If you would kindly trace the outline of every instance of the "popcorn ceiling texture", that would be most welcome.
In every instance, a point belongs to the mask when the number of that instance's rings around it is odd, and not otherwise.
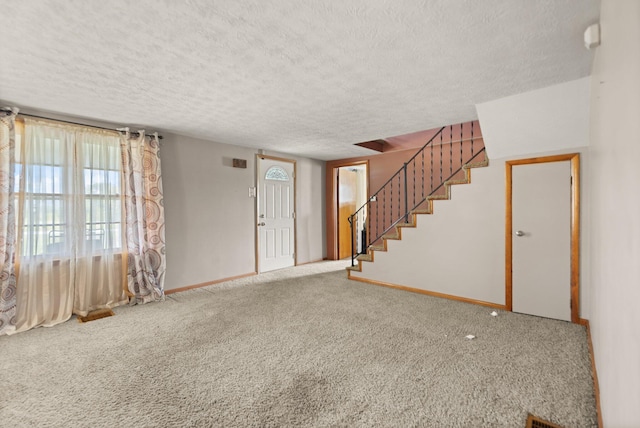
[[[130,124],[228,143],[327,160],[370,153],[353,143],[404,134],[476,118],[475,104],[583,77],[589,74],[592,56],[582,45],[582,31],[598,18],[598,0],[485,0],[481,2],[469,0],[356,0],[341,2],[330,0],[227,0],[223,1],[193,0],[111,0],[32,0],[4,2],[0,19],[3,36],[0,48],[0,100],[19,107],[62,113],[121,124]]]

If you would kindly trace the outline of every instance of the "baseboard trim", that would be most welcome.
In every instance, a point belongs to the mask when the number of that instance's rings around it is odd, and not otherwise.
[[[412,292],[425,295],[468,303],[504,310],[506,309],[504,305],[473,299],[442,293],[416,288],[400,285],[354,276],[348,270],[348,275],[349,279],[365,283],[381,286]]]
[[[594,391],[596,403],[596,407],[598,422],[598,427],[603,428],[603,421],[601,408],[600,401],[600,396],[599,383],[597,373],[593,348],[593,344],[592,339],[589,320],[580,318],[578,323],[586,327],[589,353],[590,355],[592,371],[592,376],[594,384]]]
[[[192,285],[173,289],[167,290],[165,291],[165,295],[167,295],[199,288],[224,282],[248,277],[257,275],[256,271],[251,273],[249,273],[220,279]]]

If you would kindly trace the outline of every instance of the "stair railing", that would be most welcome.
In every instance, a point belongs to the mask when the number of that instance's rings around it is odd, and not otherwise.
[[[474,121],[440,128],[432,138],[419,150],[368,199],[366,203],[348,218],[351,230],[351,241],[352,267],[359,254],[366,254],[369,248],[380,241],[382,237],[402,221],[409,223],[410,212],[426,208],[428,199],[440,194],[445,190],[444,186],[447,181],[464,178],[464,166],[472,162],[481,154],[485,152],[484,144],[480,147],[474,147]],[[459,140],[454,141],[454,126],[457,133],[459,127]],[[464,138],[465,131],[470,137]],[[454,146],[457,143],[454,153]]]

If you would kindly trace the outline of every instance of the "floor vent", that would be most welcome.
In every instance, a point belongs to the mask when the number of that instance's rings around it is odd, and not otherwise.
[[[85,316],[77,316],[78,322],[83,323],[103,318],[108,317],[115,315],[115,313],[111,309],[105,308],[107,309],[100,309],[93,311],[89,313]]]
[[[541,419],[530,414],[529,413],[527,421],[526,428],[562,428],[561,426]]]

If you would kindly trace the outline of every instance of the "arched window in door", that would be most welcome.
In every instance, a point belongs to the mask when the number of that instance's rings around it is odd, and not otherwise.
[[[267,171],[265,175],[265,179],[269,180],[284,181],[289,181],[289,177],[286,171],[282,168],[278,166],[271,166]]]

